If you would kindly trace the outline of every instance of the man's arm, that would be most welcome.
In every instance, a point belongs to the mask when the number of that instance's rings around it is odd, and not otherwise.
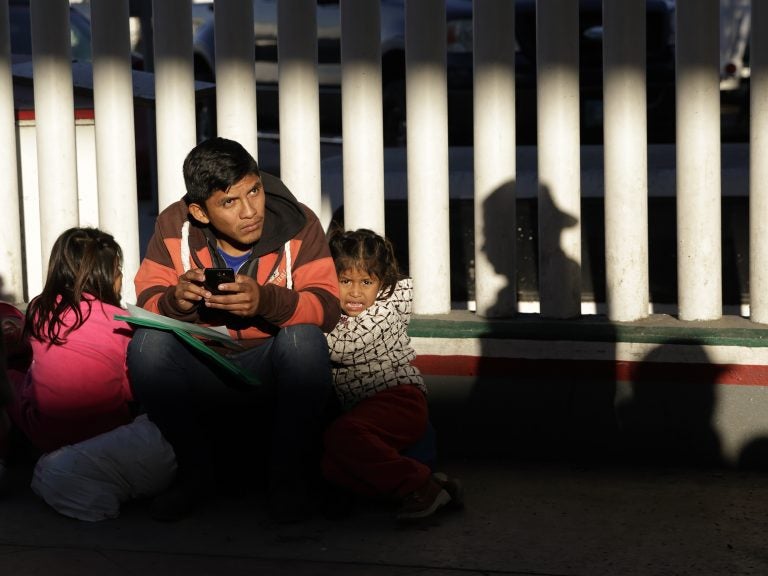
[[[146,253],[134,280],[137,294],[137,304],[150,311],[183,321],[194,322],[199,321],[198,305],[205,294],[202,284],[204,275],[201,269],[195,268],[185,272],[181,260],[181,223],[178,232],[174,230],[164,230],[161,222],[162,214],[156,223],[154,232],[149,242]],[[172,206],[167,210],[181,210],[179,206]]]
[[[338,322],[340,315],[339,292],[337,275],[324,232],[316,215],[306,208],[307,222],[295,239],[299,247],[297,253],[291,254],[293,290],[270,284],[262,285],[258,314],[274,324],[281,326],[304,323],[317,325],[325,332],[329,332]]]
[[[270,283],[260,285],[252,278],[238,274],[235,284],[225,284],[226,294],[214,295],[195,283],[205,280],[202,269],[194,269],[184,273],[180,255],[182,241],[174,229],[165,230],[158,224],[136,277],[136,288],[139,305],[148,310],[181,320],[195,323],[201,319],[198,305],[226,311],[243,318],[259,318],[277,326],[305,323],[317,325],[325,332],[331,330],[338,320],[340,313],[338,283],[335,269],[326,238],[318,219],[310,210],[305,208],[307,220],[304,226],[290,242],[292,248],[290,253],[292,289]],[[286,266],[288,258],[284,253],[282,267]]]

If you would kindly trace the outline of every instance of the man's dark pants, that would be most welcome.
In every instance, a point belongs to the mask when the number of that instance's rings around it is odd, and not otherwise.
[[[326,337],[318,327],[310,325],[296,325],[281,329],[278,334],[256,347],[229,356],[232,361],[257,375],[261,384],[255,387],[239,382],[182,342],[171,332],[149,329],[137,329],[128,351],[128,367],[135,398],[173,446],[177,456],[180,482],[194,490],[206,490],[213,478],[214,453],[222,445],[216,440],[229,433],[240,436],[224,440],[226,446],[243,448],[234,452],[241,462],[228,462],[231,469],[250,470],[252,462],[265,461],[272,499],[305,498],[308,485],[317,470],[325,406],[333,393]]]

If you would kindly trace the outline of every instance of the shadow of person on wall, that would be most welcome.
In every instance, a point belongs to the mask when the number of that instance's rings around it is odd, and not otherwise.
[[[510,183],[495,190],[483,203],[482,220],[484,243],[481,249],[496,273],[505,279],[493,303],[486,307],[478,306],[478,316],[488,319],[486,331],[480,335],[481,348],[471,391],[461,410],[455,410],[453,425],[443,429],[461,429],[457,445],[472,455],[501,455],[534,459],[564,458],[572,462],[598,462],[612,451],[617,429],[614,407],[615,385],[613,329],[606,323],[600,328],[605,350],[601,361],[580,361],[577,368],[568,360],[577,355],[566,351],[561,360],[550,348],[552,341],[567,340],[565,334],[580,318],[549,319],[530,314],[517,314],[516,306],[520,258],[527,258],[525,273],[530,273],[531,255],[508,246],[510,228],[516,232],[512,236],[518,247],[530,239],[519,235],[527,225],[512,221],[509,209]],[[549,269],[558,271],[546,281],[559,282],[555,276],[568,275],[579,279],[579,263],[568,257],[562,249],[558,250],[560,233],[556,241],[549,241],[550,248],[546,258],[555,258],[556,264]],[[541,193],[556,226],[548,223],[549,232],[576,226],[578,219],[555,207],[548,192],[545,188]],[[525,348],[516,353],[514,339]],[[478,276],[477,283],[485,281]]]
[[[616,381],[615,362],[615,328],[606,318],[598,316],[580,318],[584,280],[582,267],[585,251],[583,213],[577,217],[558,207],[547,186],[539,184],[538,197],[538,217],[539,227],[538,250],[539,272],[538,289],[541,306],[541,322],[549,323],[541,343],[543,349],[548,346],[548,341],[567,340],[566,330],[578,328],[578,323],[590,323],[589,327],[581,328],[574,338],[574,342],[585,341],[594,357],[580,358],[580,354],[574,350],[568,350],[564,359],[558,361],[557,354],[550,353],[537,363],[538,377],[559,393],[562,412],[554,424],[558,434],[556,448],[574,466],[591,466],[598,465],[614,458],[619,449],[617,438],[618,427],[615,410]],[[581,259],[577,262],[563,249],[564,235],[579,230],[567,231],[581,225]]]
[[[759,436],[749,441],[740,451],[737,464],[739,469],[754,471],[764,473],[768,472],[768,436]]]
[[[563,238],[567,231],[581,223],[578,218],[561,209],[555,201],[547,186],[539,184],[538,194],[537,217],[539,231],[537,244],[539,265],[538,288],[541,315],[546,318],[574,318],[581,315],[581,262],[571,258],[563,248]]]
[[[716,401],[715,386],[723,368],[712,363],[702,345],[697,342],[668,341],[653,349],[630,374],[630,396],[619,403],[618,411],[622,435],[628,456],[645,463],[671,465],[720,466],[723,462],[720,440],[712,424]]]
[[[515,183],[511,181],[496,188],[485,200],[482,207],[482,220],[483,242],[480,249],[498,278],[493,286],[497,289],[493,302],[486,307],[482,303],[478,303],[477,314],[489,318],[510,318],[516,316],[517,289],[516,272],[520,254],[517,238],[527,225],[517,210],[514,187]],[[476,288],[474,293],[482,292],[481,283],[490,281],[486,278],[478,278],[476,262],[475,275]],[[529,259],[526,263],[526,267],[533,267],[533,275],[537,274],[537,263]]]

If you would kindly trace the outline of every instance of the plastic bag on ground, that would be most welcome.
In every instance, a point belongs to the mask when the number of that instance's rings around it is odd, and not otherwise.
[[[146,498],[156,495],[166,489],[173,479],[176,471],[176,461],[173,449],[158,429],[145,415],[141,415],[132,422],[100,435],[73,445],[63,447],[40,457],[34,469],[31,487],[34,492],[59,513],[79,520],[96,521],[118,517],[122,503],[132,499]]]

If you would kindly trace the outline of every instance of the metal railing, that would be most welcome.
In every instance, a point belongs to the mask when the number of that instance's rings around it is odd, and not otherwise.
[[[25,299],[39,292],[51,244],[62,230],[77,223],[98,225],[113,234],[125,249],[125,278],[131,278],[140,264],[127,0],[92,0],[93,76],[97,221],[83,222],[77,207],[83,195],[81,145],[76,142],[65,0],[32,0],[36,167],[16,155],[21,139],[13,108],[7,0],[0,0],[0,128],[4,209],[0,215],[2,291]],[[678,309],[682,320],[711,320],[722,316],[718,16],[718,0],[677,0],[676,30],[677,118],[676,122]],[[645,0],[604,0],[604,127],[606,306],[611,321],[633,321],[649,315],[648,186],[645,56]],[[571,0],[537,0],[537,150],[540,314],[565,319],[581,314],[581,250],[578,37],[578,3]],[[515,135],[514,3],[510,0],[474,0],[474,170],[476,312],[484,316],[512,316],[519,310],[515,290],[504,290],[515,278]],[[444,0],[407,0],[406,13],[407,187],[410,273],[414,279],[414,310],[421,315],[450,312],[449,185]],[[381,18],[379,0],[340,0],[341,26],[344,219],[348,228],[367,226],[385,234],[380,41],[374,33]],[[318,213],[322,211],[315,0],[278,0],[281,176],[296,195]],[[183,195],[182,160],[195,143],[195,92],[192,61],[190,0],[154,1],[154,57],[159,209]],[[768,323],[768,236],[762,216],[768,211],[767,143],[768,125],[768,87],[766,81],[768,11],[756,2],[752,12],[750,168],[750,318]],[[239,140],[256,156],[257,135],[250,0],[220,0],[216,3],[217,121],[219,135]],[[20,174],[16,166],[37,171],[36,183]],[[492,260],[483,248],[489,237],[497,247]],[[124,298],[133,301],[132,284],[124,283]],[[493,210],[482,209],[493,199]]]

